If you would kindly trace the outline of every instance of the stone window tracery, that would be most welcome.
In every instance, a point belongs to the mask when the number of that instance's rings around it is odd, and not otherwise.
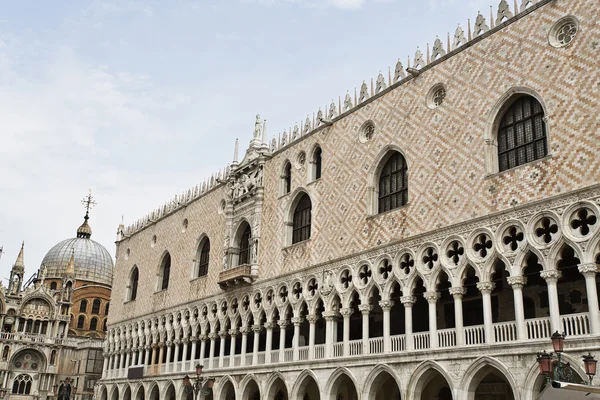
[[[544,120],[545,115],[542,106],[538,100],[531,96],[527,95],[518,98],[506,111],[501,120],[498,131],[498,159],[500,172],[540,159],[546,156],[548,152],[547,147],[546,128]]]
[[[540,222],[538,227],[536,228],[535,233],[538,238],[542,240],[545,244],[549,244],[553,240],[553,236],[558,233],[558,226],[552,219],[548,218],[543,218]]]
[[[579,28],[579,24],[576,18],[572,16],[567,16],[562,18],[555,23],[550,30],[548,39],[551,46],[558,48],[568,47],[572,43],[576,36],[578,32]]]
[[[524,236],[523,232],[519,230],[516,226],[513,226],[508,229],[503,237],[502,242],[512,251],[516,251],[518,248],[520,243],[524,240]]]
[[[473,246],[473,248],[477,255],[482,258],[485,258],[491,250],[493,246],[492,240],[485,233],[481,233],[483,234],[478,235]]]
[[[450,261],[455,265],[458,265],[461,259],[461,258],[464,254],[464,248],[459,241],[455,240],[450,245],[447,251],[447,256]]]
[[[597,221],[597,217],[591,212],[587,208],[583,208],[578,210],[575,217],[571,220],[570,224],[572,229],[577,231],[583,236],[587,236],[590,232],[591,228],[595,225]]]
[[[428,248],[427,248],[423,254],[423,263],[428,269],[432,269],[434,267],[438,260],[438,255],[434,248],[430,247]]]
[[[33,381],[32,377],[27,374],[22,374],[17,376],[14,380],[12,392],[13,394],[28,395],[30,394]]]
[[[406,274],[404,275],[409,275],[411,271],[414,266],[414,260],[411,256],[411,255],[407,253],[402,256],[400,263],[400,269]]]
[[[296,206],[293,217],[292,245],[309,239],[310,239],[311,235],[312,202],[307,194],[304,194]]]
[[[408,203],[408,178],[406,161],[401,153],[394,151],[386,161],[381,171],[379,179],[378,207],[379,213],[389,211],[402,206]]]

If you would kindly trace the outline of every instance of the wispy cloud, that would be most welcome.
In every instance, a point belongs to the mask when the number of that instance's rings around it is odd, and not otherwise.
[[[255,2],[264,5],[271,6],[281,4],[295,4],[301,6],[313,8],[325,8],[329,7],[344,10],[356,10],[360,9],[369,2],[391,2],[394,0],[241,0],[245,2]]]

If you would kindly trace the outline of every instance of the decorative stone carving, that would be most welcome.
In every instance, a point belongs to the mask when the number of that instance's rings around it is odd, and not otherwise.
[[[501,0],[499,5],[498,8],[497,17],[494,25],[498,25],[502,23],[505,18],[509,19],[513,17],[513,13],[510,10],[510,8],[506,0]]]
[[[330,106],[328,118],[331,119],[335,118],[337,115],[337,108],[335,103],[332,99]]]
[[[323,272],[323,277],[322,284],[320,288],[320,292],[323,296],[328,297],[331,292],[334,288],[333,279],[334,281],[334,274],[331,270]]]
[[[229,197],[235,201],[238,200],[247,195],[253,195],[256,189],[263,186],[263,173],[262,166],[260,166],[254,170],[247,173],[243,173],[233,179],[229,184]]]
[[[300,135],[299,130],[299,128],[297,124],[295,124],[293,129],[292,136],[292,141],[296,140]]]
[[[404,68],[400,60],[398,60],[398,61],[395,68],[394,79],[394,83],[396,83],[402,79],[406,77],[406,73]]]
[[[353,106],[351,97],[349,93],[347,93],[344,100],[344,106],[343,111],[347,111],[351,109]]]
[[[549,270],[545,271],[541,271],[540,274],[541,278],[543,278],[547,283],[551,283],[556,284],[558,280],[562,275],[563,274],[559,271],[553,270]]]
[[[411,307],[415,302],[416,304],[416,297],[414,296],[404,296],[402,297],[401,298],[401,303],[406,307]]]
[[[311,131],[311,123],[310,118],[308,115],[305,121],[303,133],[306,134]]]
[[[526,285],[527,281],[527,277],[521,276],[510,276],[512,277],[507,277],[507,281],[508,283],[513,289],[518,288],[522,288]]]
[[[449,294],[453,296],[456,299],[461,299],[466,293],[466,288],[462,287],[452,287],[450,288],[449,289]]]
[[[368,89],[367,85],[365,81],[364,80],[361,86],[360,94],[359,96],[358,103],[362,103],[364,101],[369,98]]]
[[[359,311],[364,315],[367,314],[367,316],[372,309],[372,306],[368,304],[360,304],[358,307]]]
[[[578,267],[579,272],[585,276],[592,275],[590,276],[595,276],[598,271],[598,267],[596,263],[586,263],[584,264],[579,264]]]
[[[312,324],[316,323],[316,320],[317,322],[319,318],[320,317],[314,314],[311,314],[306,317],[306,319],[307,321]]]
[[[463,28],[459,25],[456,30],[454,35],[454,39],[452,47],[452,51],[453,50],[467,43],[467,39],[464,32]]]
[[[494,282],[478,282],[477,285],[476,284],[478,290],[483,293],[491,293],[494,289],[496,285]]]
[[[296,325],[300,325],[303,321],[304,323],[304,318],[300,317],[292,317],[291,320],[292,324]]]
[[[440,297],[440,293],[438,292],[425,292],[423,295],[424,298],[430,303],[435,303]]]
[[[375,92],[376,94],[387,88],[387,86],[385,82],[385,79],[382,73],[380,72],[377,78],[376,84],[376,88]]]
[[[379,305],[384,311],[389,310],[393,307],[394,303],[394,301],[390,300],[383,300],[379,302]]]
[[[415,52],[415,57],[413,65],[413,68],[418,69],[419,69],[425,66],[426,64],[424,60],[422,52],[421,53],[420,49],[417,49],[416,54]]]
[[[484,16],[483,16],[480,12],[476,18],[474,32],[474,36],[477,37],[486,32],[489,31],[489,27],[486,23],[486,20]]]
[[[434,43],[432,57],[434,60],[445,55],[446,53],[442,41],[438,38],[437,38]]]
[[[339,310],[340,314],[344,317],[348,317],[351,316],[353,312],[352,308],[342,308]]]
[[[254,127],[253,139],[256,141],[261,141],[262,133],[262,122],[260,118],[260,115],[257,114],[256,116],[255,129]]]

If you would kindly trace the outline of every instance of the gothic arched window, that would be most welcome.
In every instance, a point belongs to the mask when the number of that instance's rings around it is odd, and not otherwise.
[[[251,229],[248,223],[241,237],[239,245],[240,252],[239,255],[239,265],[243,265],[250,264],[250,253],[251,245],[250,247],[251,233]]]
[[[381,170],[379,178],[378,207],[379,213],[386,212],[407,204],[408,200],[408,181],[407,166],[405,158],[401,153],[394,151],[389,157]]]
[[[159,289],[161,290],[165,290],[168,288],[169,284],[170,273],[171,265],[171,257],[168,251],[165,255],[161,264],[160,273],[160,278],[161,276]]]
[[[291,185],[292,167],[290,162],[288,161],[285,166],[282,178],[283,184],[283,194],[287,194],[290,193],[291,189]]]
[[[101,303],[99,299],[94,299],[93,303],[92,304],[92,314],[99,314],[100,312],[100,307]]]
[[[311,235],[311,224],[312,204],[310,198],[307,194],[303,194],[294,211],[293,220],[292,245],[293,244],[309,239]]]
[[[312,160],[314,173],[313,172],[312,180],[316,180],[321,178],[322,172],[322,151],[321,147],[316,147],[315,151],[314,149]]]
[[[107,302],[105,308],[105,315],[108,315],[109,309],[109,304],[111,303]]]
[[[498,152],[499,172],[504,171],[547,156],[547,150],[546,129],[544,121],[544,111],[539,101],[531,96],[527,95],[518,98],[506,111],[503,116],[499,125],[497,138],[498,144]]]
[[[92,318],[90,322],[90,325],[89,330],[91,331],[95,331],[97,328],[98,319],[96,318]]]
[[[51,282],[50,287],[51,290],[56,290],[57,288],[57,283],[55,282]]]
[[[136,299],[137,295],[138,284],[139,278],[139,272],[138,268],[134,266],[134,268],[132,272],[130,277],[129,294],[129,298],[128,300],[132,301]]]
[[[30,375],[25,374],[21,374],[14,379],[12,392],[13,394],[28,395],[30,394],[32,383],[33,381]]]
[[[77,325],[77,329],[82,329],[84,328],[85,318],[84,316],[79,316],[78,319]]]
[[[82,300],[80,304],[80,309],[79,311],[84,313],[87,312],[87,304],[88,304],[86,300]]]
[[[210,257],[210,240],[206,237],[199,248],[199,258],[198,273],[198,277],[205,276],[208,274],[209,261]]]

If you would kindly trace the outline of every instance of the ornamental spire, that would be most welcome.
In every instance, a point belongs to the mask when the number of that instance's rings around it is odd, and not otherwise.
[[[22,245],[17,258],[14,264],[13,269],[17,269],[23,271],[25,267],[24,264],[24,242],[23,240]]]
[[[91,194],[91,190],[90,188],[88,195],[83,198],[81,202],[85,209],[86,209],[86,213],[84,217],[84,221],[82,225],[77,229],[77,238],[85,238],[90,239],[92,232],[91,228],[88,224],[89,215],[89,211],[97,204],[93,198]]]

